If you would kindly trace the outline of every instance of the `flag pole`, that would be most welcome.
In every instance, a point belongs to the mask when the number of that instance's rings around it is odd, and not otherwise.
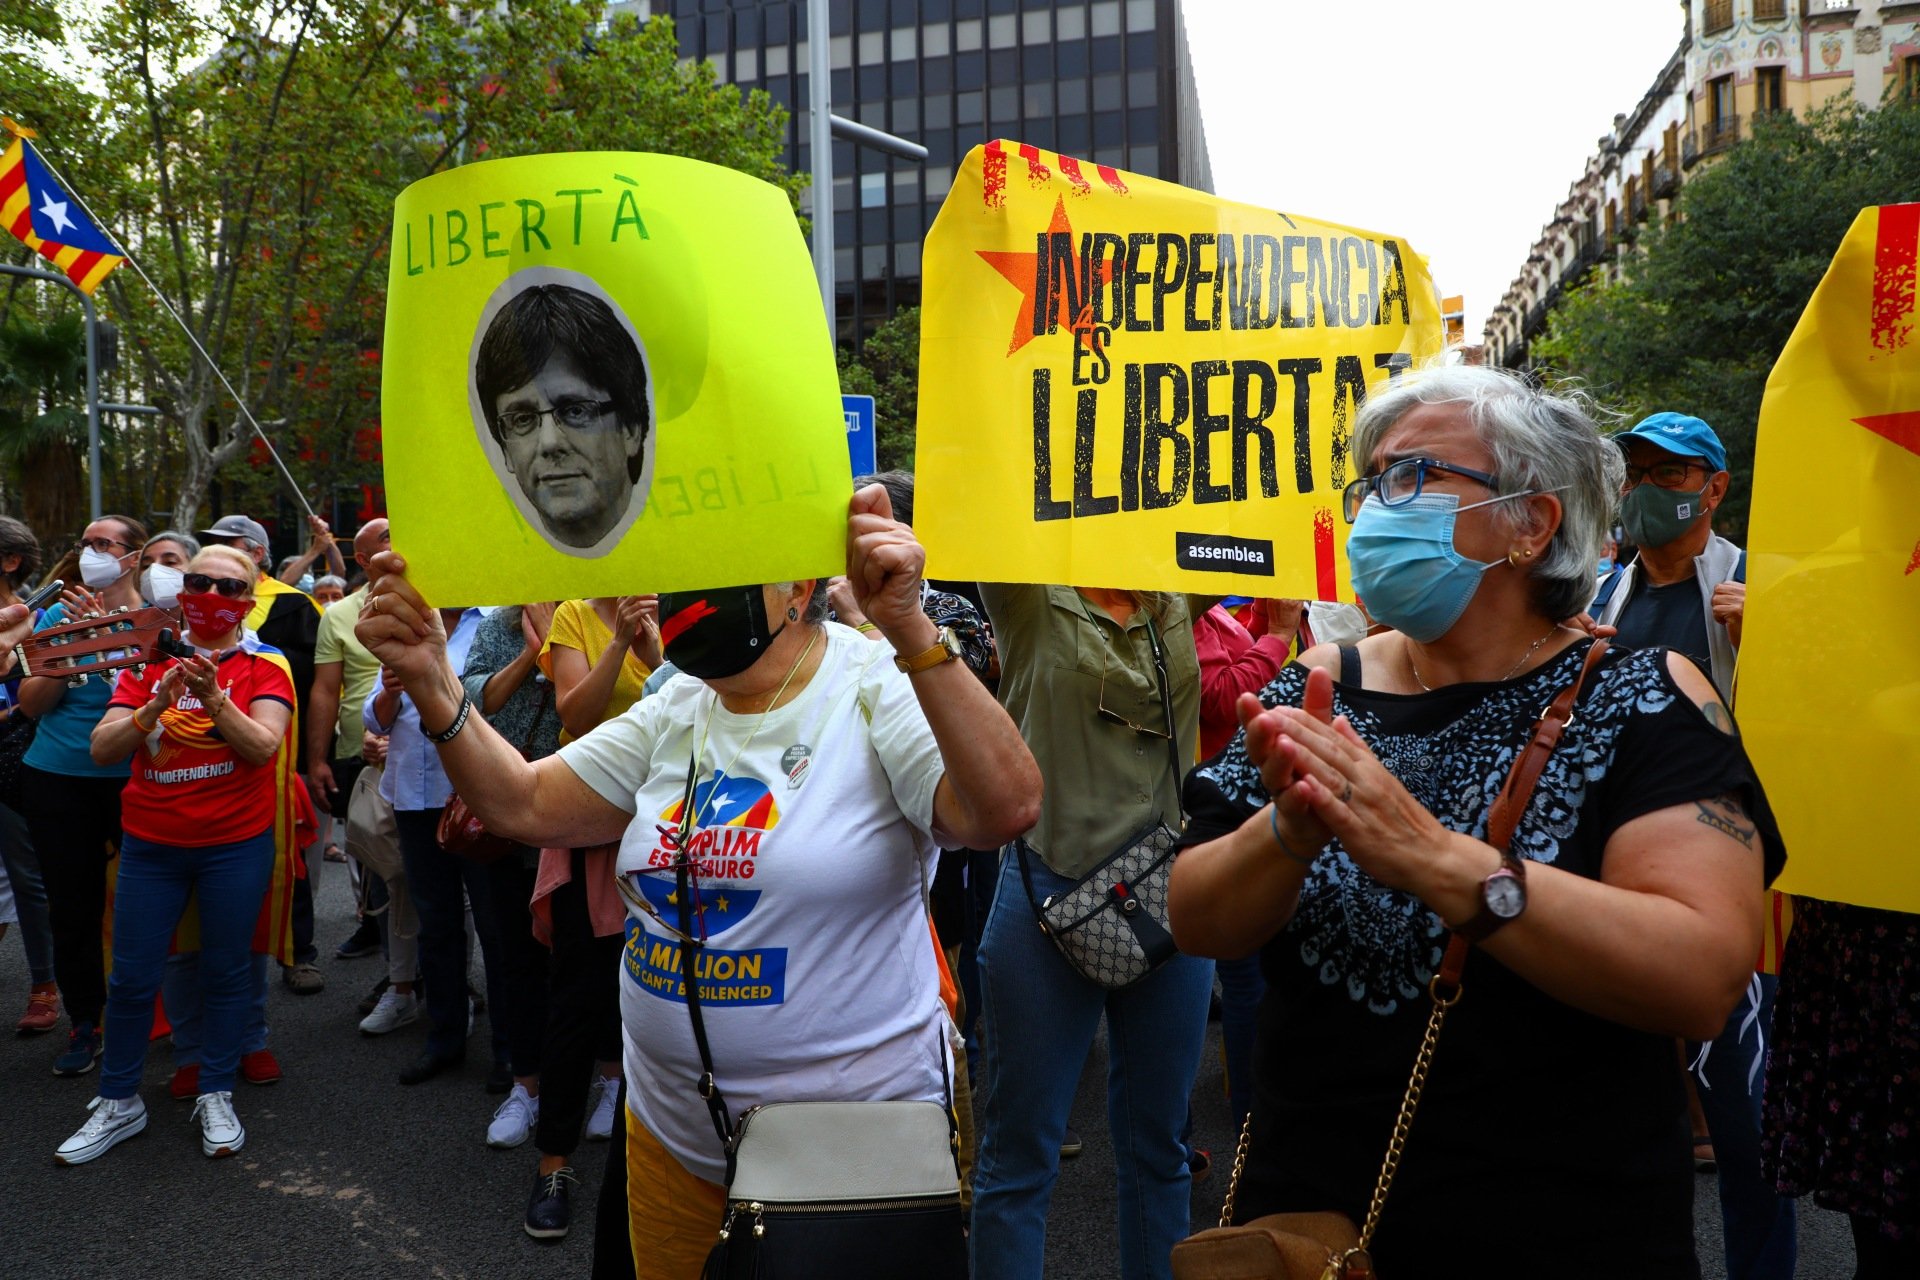
[[[146,285],[238,407],[243,418],[266,449],[274,464],[308,517],[313,518],[317,515],[282,458],[244,400],[161,290],[157,287],[122,241],[114,237],[118,252]],[[103,220],[94,214],[77,188],[38,148],[34,148],[35,154],[61,184],[95,226],[110,235]],[[29,134],[20,134],[24,145],[30,147]],[[91,324],[88,331],[89,344],[94,341]]]

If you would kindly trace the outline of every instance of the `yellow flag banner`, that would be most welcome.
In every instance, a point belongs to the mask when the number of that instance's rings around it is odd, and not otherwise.
[[[1225,201],[1191,189],[999,140],[968,154],[925,242],[917,448],[916,527],[938,577],[1351,600],[1339,512],[1341,490],[1362,468],[1348,453],[1353,414],[1373,385],[1440,353],[1444,328],[1426,263],[1401,239]]]
[[[414,182],[395,201],[381,403],[385,478],[394,545],[409,557],[411,576],[435,603],[478,605],[777,581],[835,572],[842,563],[850,480],[835,361],[806,248],[785,194],[734,170],[676,157],[626,153],[569,153],[472,164]]]
[[[1792,893],[1877,908],[1920,913],[1920,858],[1912,849],[1912,788],[1920,773],[1920,668],[1912,659],[1920,618],[1920,322],[1916,314],[1916,269],[1920,262],[1920,204],[1868,208],[1858,216],[1769,377],[1759,424],[1749,538],[1749,581],[1738,689],[1738,718],[1791,854],[1778,888]]]

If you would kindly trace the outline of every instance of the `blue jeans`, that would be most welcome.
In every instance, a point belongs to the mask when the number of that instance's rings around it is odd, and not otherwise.
[[[1216,961],[1222,992],[1221,1028],[1230,1108],[1236,1141],[1250,1106],[1253,1086],[1253,1055],[1258,1008],[1266,989],[1257,954],[1240,959]]]
[[[436,1057],[464,1056],[468,1022],[466,903],[470,902],[485,966],[493,1060],[509,1061],[504,965],[491,899],[491,880],[486,867],[443,850],[436,839],[441,809],[395,812],[396,825],[407,884],[420,921],[419,966],[426,988],[426,1002],[431,1026],[426,1049]]]
[[[1074,972],[1038,927],[1011,851],[1002,860],[997,891],[979,950],[984,1105],[979,1108],[980,1151],[975,1165],[971,1248],[972,1274],[980,1280],[1033,1280],[1043,1274],[1047,1215],[1062,1142],[1081,1071],[1104,1013],[1109,1033],[1108,1118],[1117,1166],[1120,1275],[1125,1280],[1168,1280],[1172,1246],[1189,1233],[1190,1178],[1181,1134],[1204,1040],[1213,969],[1210,961],[1180,955],[1144,981],[1123,992],[1109,992]],[[1034,859],[1035,892],[1042,898],[1071,886]]]
[[[204,1034],[204,994],[200,977],[200,952],[185,952],[169,956],[162,982],[162,998],[171,1028],[172,1056],[176,1069],[201,1063]],[[253,956],[248,1016],[240,1047],[242,1056],[265,1049],[268,1037],[267,1010],[271,957],[257,952]]]
[[[17,911],[20,933],[27,960],[31,982],[36,986],[55,981],[53,941],[47,893],[40,866],[24,818],[10,808],[0,804],[0,860],[10,881]]]
[[[1756,973],[1720,1035],[1709,1043],[1690,1042],[1696,1089],[1712,1140],[1717,1168],[1728,1280],[1791,1280],[1797,1262],[1797,1229],[1794,1200],[1778,1195],[1762,1174],[1760,1145],[1766,1041],[1770,1033],[1778,977]]]
[[[114,909],[113,958],[104,1019],[105,1042],[99,1097],[124,1100],[137,1092],[153,1022],[154,1001],[162,981],[172,937],[190,897],[198,897],[201,940],[199,972],[204,999],[204,1040],[201,1057],[200,1092],[231,1091],[250,1014],[253,967],[251,947],[274,861],[273,833],[270,829],[253,838],[228,844],[190,848],[155,845],[128,833],[122,837]]]

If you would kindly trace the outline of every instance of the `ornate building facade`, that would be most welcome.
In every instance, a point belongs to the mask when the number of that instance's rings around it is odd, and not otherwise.
[[[1749,134],[1755,116],[1777,111],[1801,112],[1847,95],[1866,106],[1878,106],[1890,93],[1920,93],[1920,2],[1885,0],[1681,0],[1686,24],[1681,41],[1632,111],[1618,115],[1534,244],[1521,270],[1488,320],[1484,334],[1488,362],[1518,369],[1531,363],[1531,344],[1544,332],[1547,315],[1567,289],[1583,281],[1594,270],[1618,273],[1643,223],[1673,217],[1674,200],[1690,173]]]

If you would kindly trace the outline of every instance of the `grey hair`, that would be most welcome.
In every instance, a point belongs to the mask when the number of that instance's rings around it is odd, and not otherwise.
[[[315,590],[328,586],[335,586],[344,593],[348,587],[344,578],[333,574],[326,574],[316,578],[314,585]]]
[[[1595,591],[1596,567],[1624,480],[1624,462],[1620,449],[1603,435],[1596,420],[1619,418],[1572,385],[1541,388],[1506,370],[1484,366],[1451,365],[1411,372],[1370,396],[1357,418],[1351,452],[1363,469],[1390,428],[1419,405],[1464,405],[1475,429],[1494,459],[1500,494],[1552,491],[1561,504],[1564,516],[1547,549],[1530,567],[1535,602],[1543,615],[1555,620],[1567,619],[1586,609]],[[1528,504],[1504,503],[1488,509],[1518,534],[1538,532],[1539,525]]]
[[[193,535],[180,531],[168,529],[152,534],[147,541],[147,546],[160,541],[169,541],[182,546],[189,560],[201,551],[201,544]]]
[[[823,577],[815,580],[813,590],[804,607],[800,621],[808,625],[817,625],[825,621],[829,610],[827,590],[827,579]],[[790,593],[801,580],[791,580],[774,584],[777,590],[783,594]]]

